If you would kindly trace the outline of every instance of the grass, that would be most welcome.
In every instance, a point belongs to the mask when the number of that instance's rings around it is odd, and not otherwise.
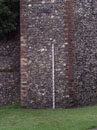
[[[0,107],[0,130],[89,130],[93,128],[97,128],[97,106],[83,108],[71,109],[60,109],[52,110],[48,109],[42,110],[29,110],[21,108],[19,105],[11,105],[4,107]]]

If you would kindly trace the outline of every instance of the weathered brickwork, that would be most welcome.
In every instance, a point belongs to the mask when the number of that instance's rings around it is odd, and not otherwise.
[[[20,69],[19,71],[20,65],[20,61],[19,63],[20,55],[20,46],[19,42],[10,41],[6,42],[4,42],[0,41],[0,106],[9,104],[13,104],[19,102],[20,100]]]
[[[27,77],[28,79],[27,74],[27,37],[26,30],[27,32],[28,18],[27,20],[28,16],[27,11],[28,7],[27,9],[27,4],[26,0],[22,0],[21,2],[20,0],[20,10],[21,18],[20,16],[21,25],[20,29],[21,35],[21,39],[20,37],[21,43],[21,49],[20,58],[20,62],[21,68],[20,66],[21,78],[21,102],[22,106],[25,106],[27,102],[27,90],[28,88]]]
[[[96,58],[97,58],[96,53],[96,39],[97,41],[96,34],[97,34],[96,30],[97,20],[96,15],[97,11],[96,8],[97,4],[96,0],[92,1],[88,0],[83,2],[79,0],[47,0],[49,1],[41,0],[21,0],[20,5],[21,9],[21,103],[23,107],[30,108],[52,108],[53,102],[53,87],[55,87],[55,102],[56,108],[64,108],[69,107],[89,105],[96,104],[97,100],[96,73],[96,63],[97,65]],[[54,61],[54,66],[52,65]]]

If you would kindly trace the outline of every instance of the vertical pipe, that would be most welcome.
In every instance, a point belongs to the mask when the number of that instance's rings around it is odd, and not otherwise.
[[[54,61],[55,63],[54,50],[54,44],[52,44],[52,89],[53,101],[53,109],[55,109],[55,66]]]

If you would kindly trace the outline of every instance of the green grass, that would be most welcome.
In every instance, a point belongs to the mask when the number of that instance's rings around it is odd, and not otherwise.
[[[93,128],[97,128],[97,106],[91,107],[82,108],[74,109],[60,109],[52,110],[48,109],[42,110],[31,110],[23,109],[18,105],[8,105],[10,106],[2,107],[0,109],[0,130],[89,130]]]

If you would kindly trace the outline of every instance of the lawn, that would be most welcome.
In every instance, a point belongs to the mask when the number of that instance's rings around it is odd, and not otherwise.
[[[23,109],[18,105],[9,105],[11,106],[1,107],[0,110],[0,130],[89,130],[97,127],[97,106],[81,108],[73,109],[60,109],[52,110],[48,109],[44,110],[31,110]]]

